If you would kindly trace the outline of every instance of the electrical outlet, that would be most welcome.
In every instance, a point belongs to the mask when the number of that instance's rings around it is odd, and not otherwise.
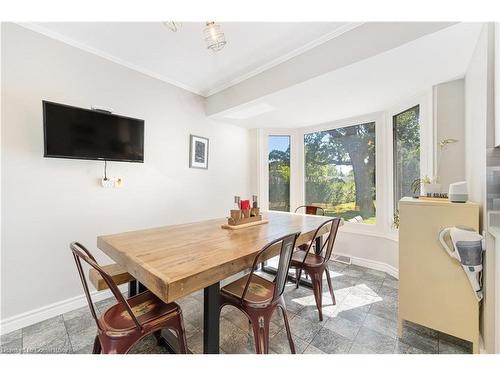
[[[107,188],[119,188],[123,186],[123,180],[122,178],[118,178],[114,177],[116,178],[108,178],[106,179],[102,178],[101,183],[102,187]]]
[[[106,179],[103,178],[101,181],[102,187],[107,188],[113,188],[114,186],[114,182],[113,180],[108,178]]]

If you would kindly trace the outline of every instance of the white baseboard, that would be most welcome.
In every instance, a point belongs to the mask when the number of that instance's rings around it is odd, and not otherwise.
[[[85,295],[83,294],[62,301],[47,305],[0,321],[0,332],[2,335],[28,326],[56,316],[82,307],[87,305],[87,301]],[[104,291],[95,291],[91,292],[93,301],[96,302],[103,300],[112,296],[111,290],[106,290]],[[127,291],[128,284],[120,285],[119,288],[122,293]]]
[[[392,266],[385,263],[364,258],[355,257],[351,255],[343,253],[339,253],[335,252],[335,255],[339,255],[344,256],[351,258],[351,262],[352,264],[372,269],[385,272],[390,275],[399,280],[399,270]]]

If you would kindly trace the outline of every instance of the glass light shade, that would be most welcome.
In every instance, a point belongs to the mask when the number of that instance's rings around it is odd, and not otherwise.
[[[220,25],[218,25],[213,22],[207,22],[207,26],[204,31],[205,39],[207,44],[207,48],[215,52],[220,51],[226,44],[225,36],[221,29]]]

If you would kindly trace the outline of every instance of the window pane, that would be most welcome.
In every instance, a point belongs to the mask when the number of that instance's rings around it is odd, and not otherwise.
[[[412,188],[412,183],[416,180],[420,178],[420,137],[419,114],[419,106],[415,106],[397,115],[393,116],[393,143],[394,147],[393,151],[394,163],[394,208],[397,209],[399,200],[405,196],[411,196],[420,194],[420,184],[414,184],[415,191]]]
[[[347,220],[356,218],[365,223],[374,224],[376,219],[375,162],[375,122],[307,134],[304,135],[305,155],[305,196],[306,204],[323,207],[327,216],[340,216]]]
[[[268,145],[269,155],[268,159],[269,167],[269,210],[282,211],[290,211],[290,136],[277,136],[273,135],[269,136]]]

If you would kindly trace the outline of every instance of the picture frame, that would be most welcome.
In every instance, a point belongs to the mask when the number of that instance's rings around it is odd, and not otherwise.
[[[207,138],[191,134],[190,137],[189,160],[189,167],[197,169],[208,169],[209,143],[209,139]]]

